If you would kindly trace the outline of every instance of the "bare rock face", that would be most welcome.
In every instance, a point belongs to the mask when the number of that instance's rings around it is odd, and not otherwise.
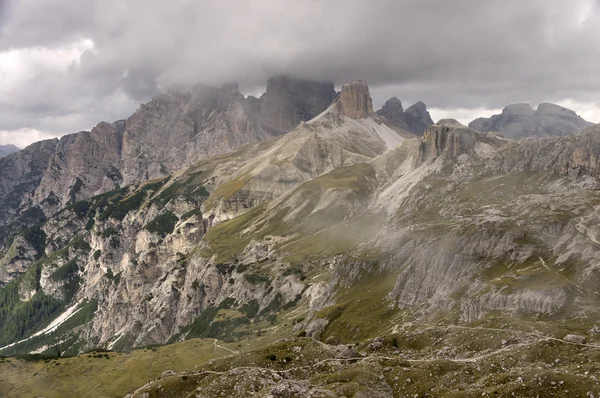
[[[419,163],[431,159],[436,159],[441,157],[454,159],[464,154],[472,155],[476,157],[480,157],[503,145],[499,138],[494,135],[486,135],[468,128],[457,121],[453,119],[443,119],[426,129],[420,143]]]
[[[600,125],[594,125],[574,134],[551,140],[527,140],[510,142],[498,157],[492,159],[488,167],[505,171],[513,170],[524,171],[551,171],[561,175],[573,177],[581,177],[585,176],[598,177],[600,172]]]
[[[341,114],[353,119],[360,119],[374,117],[372,101],[367,84],[364,80],[357,80],[343,86],[337,106]]]
[[[434,124],[428,111],[427,110],[426,106],[423,102],[419,101],[413,105],[408,108],[404,113],[406,122],[408,126],[408,131],[420,136],[423,135],[426,128]]]
[[[58,139],[39,141],[18,152],[12,154],[0,159],[0,225],[4,224],[14,216],[21,205],[27,202],[30,198],[31,193],[37,188],[44,174],[53,155],[58,143]]]
[[[386,101],[386,102],[381,109],[376,112],[379,115],[384,117],[390,121],[395,126],[404,130],[409,131],[409,127],[407,123],[401,101],[397,97],[393,97]]]
[[[269,78],[265,94],[260,99],[260,119],[266,129],[276,134],[282,134],[290,131],[302,121],[310,120],[319,114],[331,104],[336,95],[333,83],[325,82],[317,82],[299,79],[284,75]]]
[[[121,149],[126,121],[119,121],[111,124],[103,122],[94,127],[91,132],[84,131],[79,133],[64,136],[60,139],[34,197],[34,202],[41,203],[48,197],[52,197],[62,204],[71,203],[117,187],[124,181],[120,172],[121,156]],[[57,210],[56,206],[45,205],[46,211],[50,214]]]
[[[529,104],[522,103],[505,106],[501,114],[493,116],[489,118],[479,118],[472,121],[469,125],[470,128],[484,132],[496,131],[508,138],[541,137],[564,136],[574,133],[592,125],[592,123],[586,121],[580,117],[573,111],[557,105],[548,103],[541,103],[535,111]]]

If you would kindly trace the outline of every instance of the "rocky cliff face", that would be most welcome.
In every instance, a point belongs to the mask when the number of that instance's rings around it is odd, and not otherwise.
[[[557,137],[568,135],[593,125],[580,117],[573,111],[557,105],[548,103],[541,103],[535,111],[529,104],[515,104],[506,106],[500,115],[494,115],[489,118],[479,118],[473,121],[469,125],[470,128],[480,131],[485,132],[495,131],[508,138],[541,137]]]
[[[374,116],[371,96],[365,81],[361,80],[357,80],[343,86],[340,97],[337,103],[339,112],[352,119],[360,119]]]
[[[58,144],[58,140],[47,140],[32,144],[21,151],[12,154],[0,159],[0,228],[14,219],[20,208],[26,204],[32,198],[32,194],[39,185],[46,171]]]
[[[409,127],[406,121],[401,101],[397,97],[393,97],[386,101],[386,102],[381,109],[377,111],[377,114],[386,118],[396,126],[404,130],[409,131]]]
[[[10,144],[6,145],[0,145],[0,158],[1,158],[15,152],[19,151],[20,149],[14,145]]]
[[[426,105],[422,102],[419,101],[406,109],[405,114],[405,118],[408,125],[410,131],[417,135],[422,135],[426,128],[433,124],[434,124],[429,113],[426,108]]]
[[[336,95],[333,83],[322,83],[296,79],[286,75],[269,78],[265,94],[260,99],[260,119],[264,126],[280,134],[289,132],[301,122],[310,120],[331,105]]]

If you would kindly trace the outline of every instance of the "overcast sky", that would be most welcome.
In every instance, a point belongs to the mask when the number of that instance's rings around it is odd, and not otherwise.
[[[270,75],[284,73],[341,83],[359,78],[367,79],[376,107],[394,95],[406,106],[421,99],[428,105],[434,119],[453,117],[465,123],[476,117],[495,114],[506,104],[520,102],[554,102],[567,106],[592,122],[600,122],[600,0],[239,0],[0,0],[0,143],[12,143],[22,146],[37,140],[88,129],[101,120],[112,121],[129,116],[140,105],[169,84],[218,83],[237,79],[244,93],[259,93]]]

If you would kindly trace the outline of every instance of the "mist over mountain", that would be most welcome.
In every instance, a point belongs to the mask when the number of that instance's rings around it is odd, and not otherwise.
[[[506,2],[465,0],[366,1],[158,0],[0,0],[0,144],[0,164],[0,397],[384,398],[425,397],[600,397],[600,136],[599,79],[600,3],[596,0]]]

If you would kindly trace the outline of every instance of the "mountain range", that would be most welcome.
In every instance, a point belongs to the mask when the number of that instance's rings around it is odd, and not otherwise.
[[[15,152],[19,151],[19,148],[14,145],[10,144],[6,145],[0,145],[0,158],[8,155]]]
[[[568,135],[582,130],[592,125],[592,123],[586,121],[579,116],[573,111],[555,104],[541,103],[535,111],[529,104],[520,103],[506,106],[500,115],[494,115],[489,118],[478,118],[469,123],[469,127],[478,131],[487,132],[491,131],[499,133],[508,138],[545,137],[558,137]]]
[[[599,172],[600,126],[586,124],[581,131],[564,134],[574,115],[546,104],[529,113],[524,107],[507,107],[501,116],[472,122],[468,127],[450,118],[433,123],[423,102],[404,109],[395,96],[375,113],[366,81],[349,82],[336,94],[333,85],[281,76],[269,79],[264,96],[244,98],[235,85],[174,89],[141,106],[130,118],[58,139],[37,143],[0,160],[0,320],[0,354],[72,355],[100,349],[119,352],[162,344],[160,361],[190,340],[199,345],[211,339],[212,348],[232,356],[219,360],[198,359],[199,369],[178,372],[162,369],[149,384],[121,387],[132,396],[319,396],[393,397],[398,396],[517,395],[556,392],[556,396],[599,391],[593,374],[600,344]],[[534,119],[537,127],[551,122],[555,129],[535,130],[538,136],[562,136],[517,140],[506,137],[520,123],[526,136]],[[0,394],[25,390],[6,368],[0,363]],[[75,370],[56,372],[71,360],[52,360],[61,365],[35,374],[39,381],[72,377]],[[70,392],[80,387],[69,382]]]

